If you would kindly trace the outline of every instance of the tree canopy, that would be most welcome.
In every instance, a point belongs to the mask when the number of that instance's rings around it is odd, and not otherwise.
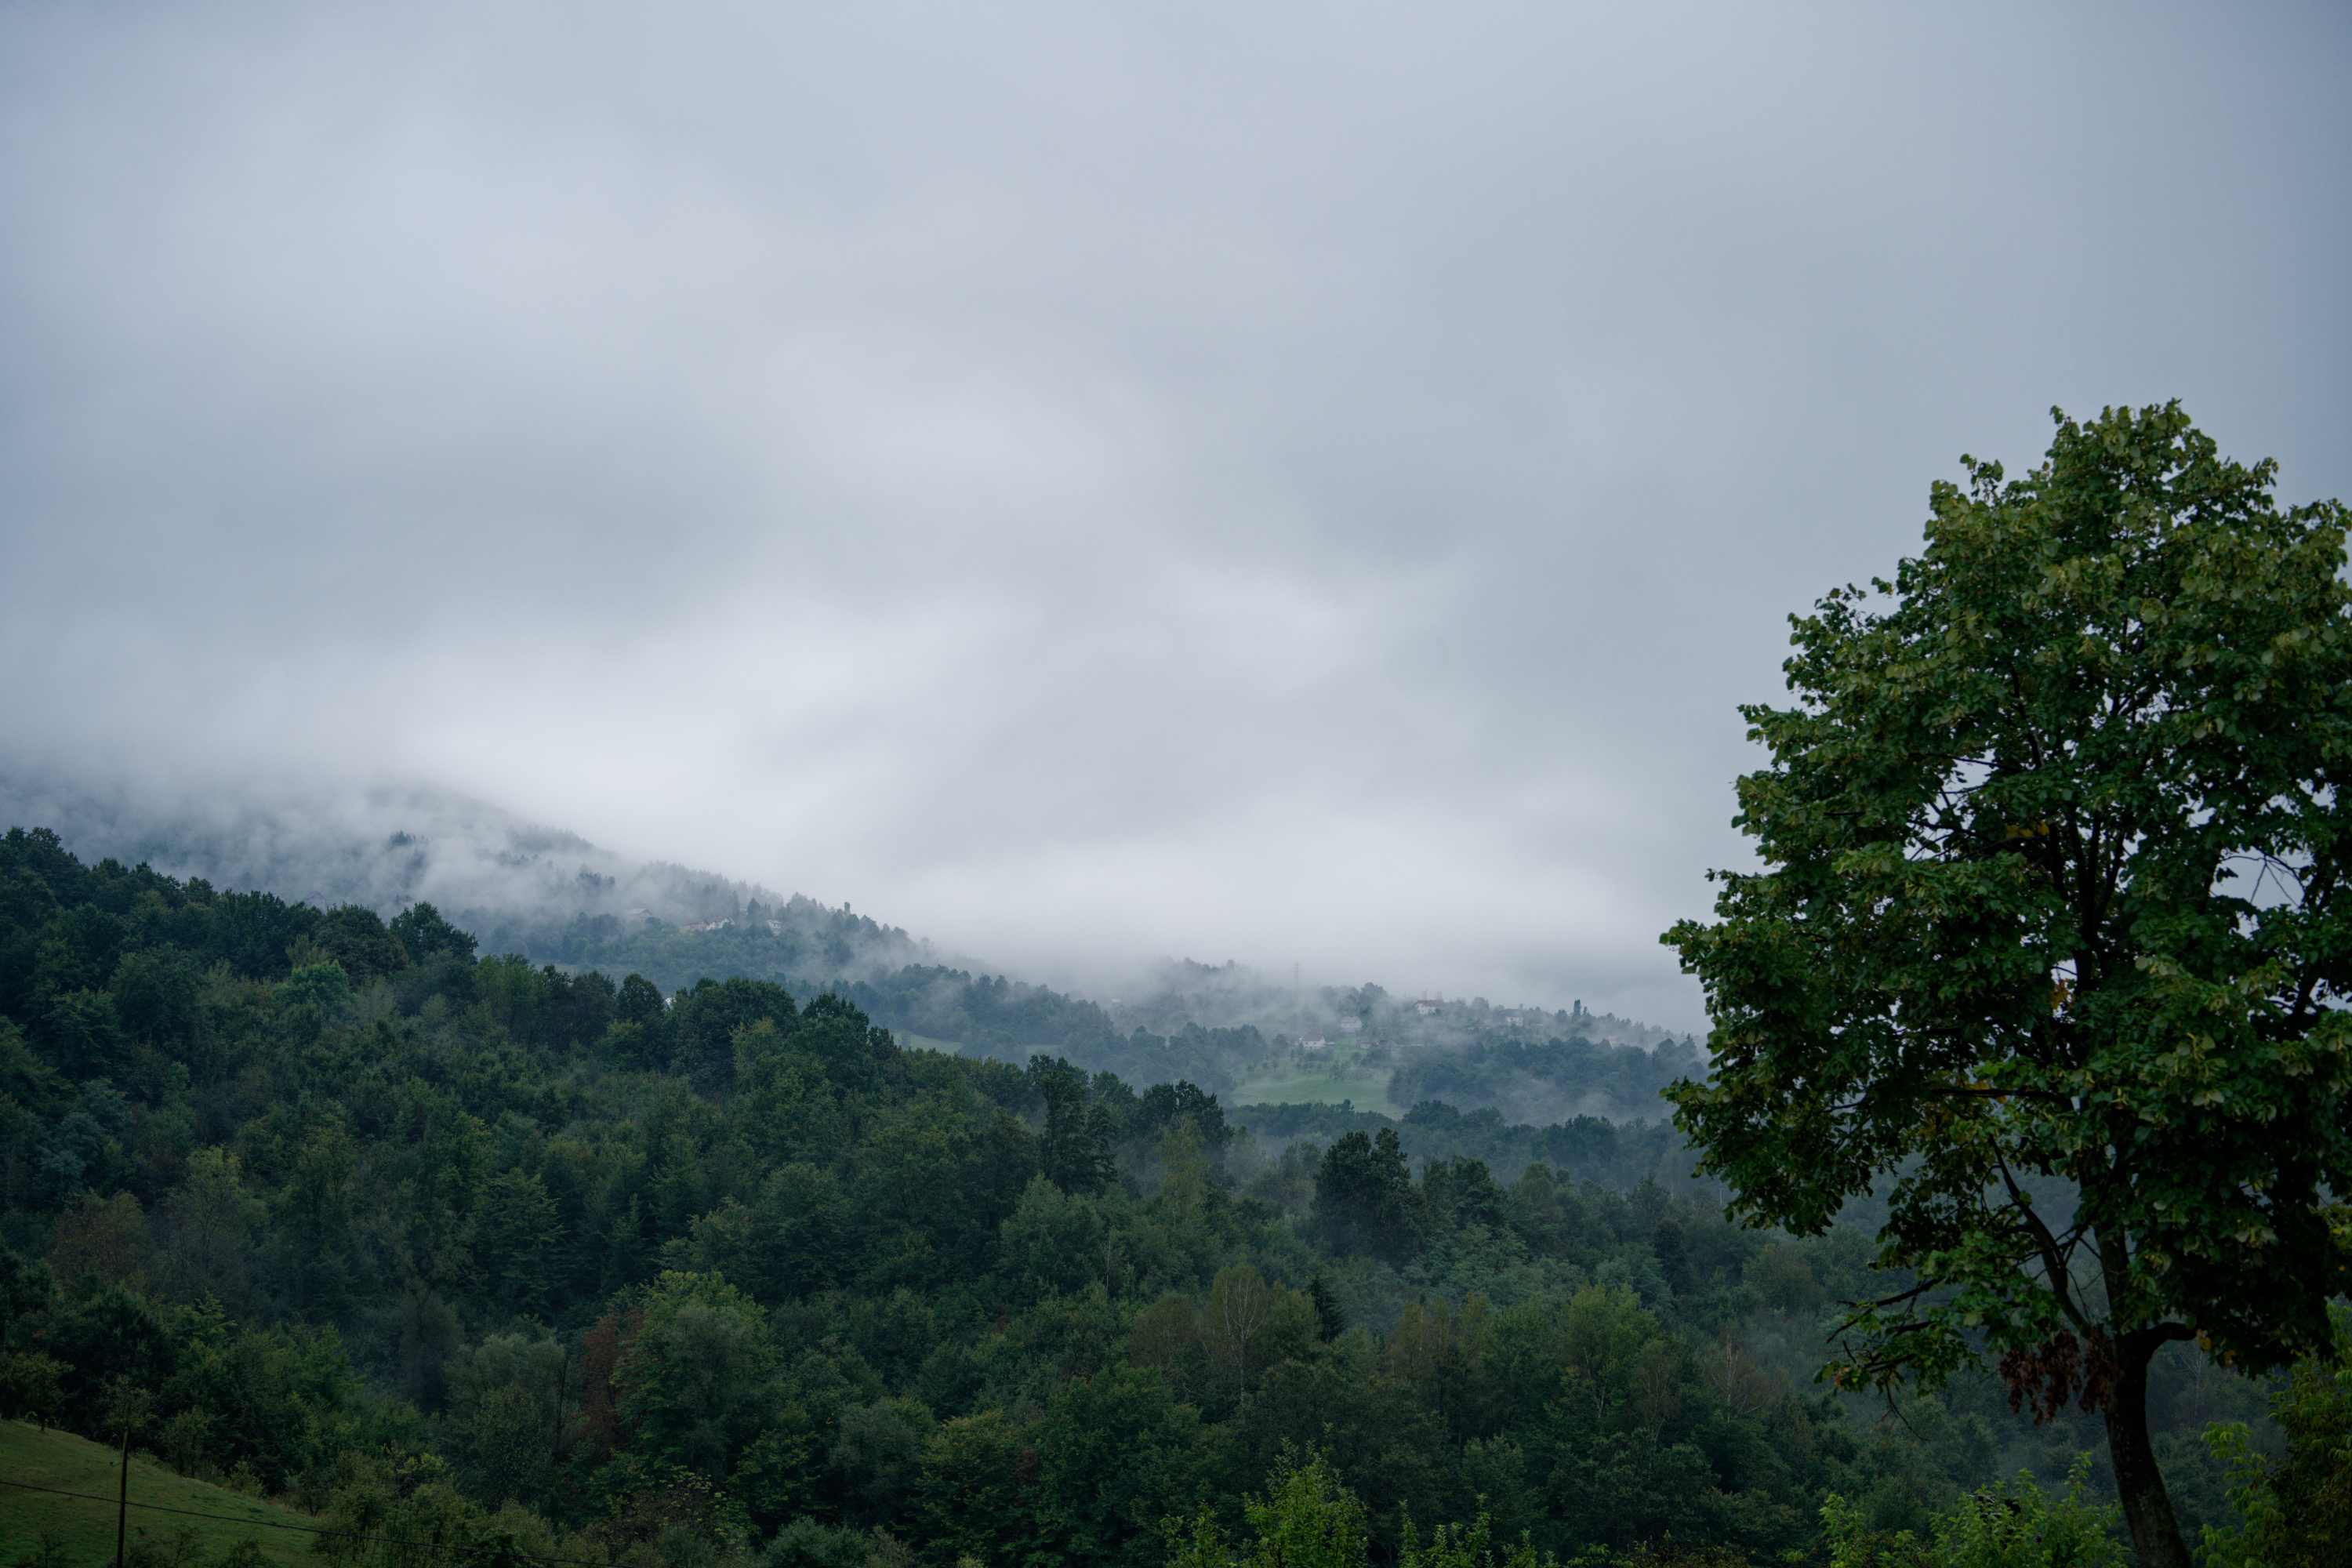
[[[1816,1233],[1862,1194],[1886,1195],[1881,1263],[1916,1282],[1852,1313],[1840,1379],[1940,1378],[1980,1352],[1997,1356],[2015,1398],[2046,1412],[2072,1398],[2104,1412],[2127,1521],[2147,1568],[2187,1563],[2145,1432],[2145,1369],[2161,1343],[2191,1339],[2234,1366],[2267,1369],[2327,1343],[2327,1300],[2351,1284],[2352,1179],[2352,910],[2346,887],[2352,813],[2352,598],[2343,578],[2347,511],[2335,502],[2280,507],[2273,464],[2227,461],[2175,405],[2058,422],[2046,461],[2022,477],[1964,458],[1968,483],[1935,486],[1925,549],[1887,581],[1834,590],[1793,624],[1790,704],[1741,710],[1770,762],[1739,780],[1737,826],[1753,840],[1760,869],[1720,873],[1714,921],[1684,921],[1665,935],[1708,993],[1715,1070],[1671,1090],[1678,1121],[1748,1218]]]

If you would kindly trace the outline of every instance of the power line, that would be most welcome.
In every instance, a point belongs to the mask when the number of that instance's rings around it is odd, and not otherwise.
[[[273,1520],[236,1516],[131,1500],[129,1508],[257,1527],[298,1531],[358,1542],[386,1544],[437,1554],[478,1552],[491,1549],[487,1546],[461,1547],[447,1543],[437,1543],[286,1522]],[[0,1485],[67,1498],[116,1504],[119,1500],[39,1485],[0,1477]],[[515,1553],[535,1563],[578,1565],[582,1568],[607,1568],[595,1560],[541,1556],[515,1549]]]

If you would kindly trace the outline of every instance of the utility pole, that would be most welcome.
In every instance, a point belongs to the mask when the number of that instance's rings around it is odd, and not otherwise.
[[[115,1568],[124,1568],[127,1514],[128,1458],[131,1426],[127,1420],[122,1432],[118,1506],[118,1532]]]
[[[106,1388],[100,1420],[100,1430],[107,1422],[120,1426],[121,1445],[119,1473],[116,1568],[125,1568],[127,1541],[128,1470],[131,1438],[151,1417],[153,1406],[152,1395],[123,1376],[110,1380]]]

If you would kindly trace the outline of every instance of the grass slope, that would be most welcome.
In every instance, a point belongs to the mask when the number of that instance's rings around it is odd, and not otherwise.
[[[1229,1100],[1233,1105],[1304,1103],[1337,1104],[1351,1100],[1354,1109],[1395,1117],[1403,1111],[1388,1100],[1389,1068],[1367,1067],[1361,1047],[1335,1045],[1304,1058],[1295,1056],[1281,1065],[1273,1065],[1240,1084]]]
[[[1269,1065],[1239,1084],[1223,1100],[1231,1106],[1304,1103],[1336,1105],[1351,1102],[1355,1110],[1401,1118],[1405,1109],[1388,1099],[1391,1068],[1366,1066],[1361,1047],[1336,1046],[1303,1060],[1294,1055],[1282,1065]],[[970,1054],[964,1043],[898,1030],[895,1037],[902,1048],[931,1050],[956,1056]],[[1013,1054],[1016,1063],[1033,1054],[1053,1057],[1062,1053],[1051,1043],[1023,1047]]]
[[[111,1564],[114,1555],[119,1455],[112,1449],[57,1429],[45,1433],[24,1422],[0,1420],[0,1479],[101,1496],[100,1502],[0,1486],[0,1563],[12,1563],[33,1553],[43,1534],[54,1532],[63,1543],[66,1562],[76,1564]],[[130,1475],[130,1541],[149,1542],[171,1561],[174,1538],[184,1530],[194,1531],[194,1549],[184,1561],[205,1564],[242,1541],[257,1540],[269,1561],[291,1565],[310,1563],[311,1534],[267,1527],[268,1523],[314,1525],[306,1516],[218,1486],[184,1478],[134,1452]],[[194,1518],[139,1509],[142,1502],[230,1518]]]

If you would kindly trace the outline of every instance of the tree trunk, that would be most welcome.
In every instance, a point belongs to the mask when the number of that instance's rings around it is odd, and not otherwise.
[[[2120,1350],[2114,1388],[2104,1415],[2119,1498],[2140,1568],[2193,1568],[2192,1559],[2179,1529],[2148,1435],[2147,1404],[2148,1369],[2155,1345],[2126,1341]]]

